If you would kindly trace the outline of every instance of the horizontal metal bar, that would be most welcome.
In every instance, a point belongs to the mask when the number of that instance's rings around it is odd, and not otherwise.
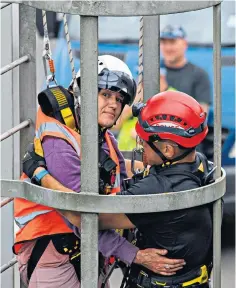
[[[82,0],[80,1],[23,1],[22,3],[39,9],[52,11],[57,12],[73,14],[77,14],[85,16],[136,16],[161,15],[165,14],[185,12],[207,8],[218,4],[222,2],[222,0],[204,1],[133,1],[135,0],[127,1],[108,1],[104,0],[96,1],[86,1]]]
[[[9,71],[23,63],[26,62],[30,61],[31,57],[29,54],[27,55],[26,55],[22,57],[7,65],[2,68],[1,67],[0,74],[1,75]]]
[[[1,208],[7,204],[14,200],[14,198],[8,198],[4,199],[2,202],[1,200],[0,208]]]
[[[8,263],[1,266],[1,273],[3,273],[3,272],[17,263],[17,259],[16,258],[12,258],[14,259],[11,259]]]
[[[13,4],[11,3],[20,4],[22,3],[22,0],[3,0],[5,1],[1,1],[1,3],[8,3]]]
[[[12,4],[10,3],[4,3],[6,4],[1,4],[1,9],[2,9]]]
[[[6,139],[22,129],[28,126],[33,122],[31,121],[33,120],[29,119],[24,121],[23,122],[7,131],[1,135],[0,136],[0,142]]]
[[[138,213],[159,212],[183,209],[202,205],[213,202],[222,197],[225,193],[226,183],[225,176],[225,172],[222,168],[222,176],[216,180],[216,182],[206,186],[195,189],[185,191],[157,194],[134,196],[116,196],[114,197],[94,194],[86,192],[76,193],[64,193],[40,187],[26,182],[15,180],[0,180],[1,189],[3,197],[16,197],[28,199],[28,200],[59,209],[92,213]]]

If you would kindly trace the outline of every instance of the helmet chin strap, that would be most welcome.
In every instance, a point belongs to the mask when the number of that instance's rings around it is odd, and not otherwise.
[[[195,148],[195,147],[189,149],[182,154],[173,159],[169,159],[165,157],[163,153],[155,146],[153,142],[147,141],[149,142],[147,142],[150,147],[151,147],[154,152],[158,154],[159,157],[163,160],[163,164],[161,165],[166,166],[171,165],[172,163],[180,160],[184,158],[192,152]]]

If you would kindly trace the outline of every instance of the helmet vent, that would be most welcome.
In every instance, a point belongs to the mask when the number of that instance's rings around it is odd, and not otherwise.
[[[163,114],[165,115],[162,115],[163,120],[166,120],[167,119],[167,115]]]
[[[164,120],[182,124],[183,126],[187,126],[187,123],[181,118],[177,117],[173,115],[162,114],[160,115],[161,114],[157,115],[154,117],[152,117],[149,119],[150,123],[151,125],[151,123],[156,121],[157,120]]]

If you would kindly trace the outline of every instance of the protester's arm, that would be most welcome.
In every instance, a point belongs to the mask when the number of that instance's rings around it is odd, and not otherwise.
[[[148,222],[151,222],[156,219],[156,215],[153,215],[153,213],[138,214],[130,214],[100,214],[99,219],[99,225],[100,229],[111,229],[115,227],[119,229],[120,228],[131,228],[135,227],[140,228],[136,223],[144,225],[148,224]],[[116,194],[120,195],[124,195],[121,197],[126,197],[130,195],[140,195],[157,194],[161,192],[161,187],[165,187],[165,183],[163,182],[161,177],[157,177],[151,174],[139,181],[128,189]]]
[[[136,227],[136,223],[143,225],[147,224],[147,222],[153,222],[153,220],[156,220],[156,215],[152,215],[155,213],[135,214],[122,214],[124,213],[116,214],[111,214],[105,213],[107,214],[99,214],[99,229],[103,230],[104,229],[111,229],[115,228],[120,229],[127,229]],[[162,188],[165,187],[165,183],[163,179],[159,177],[149,174],[149,175],[136,183],[126,190],[116,194],[123,195],[120,197],[127,197],[130,195],[147,195],[151,193],[156,194],[160,193]],[[67,211],[62,211],[63,215],[71,222],[76,226],[80,226],[80,219],[78,213],[76,216],[73,212]],[[114,196],[117,197],[119,196]]]
[[[41,186],[46,188],[55,190],[59,191],[68,192],[74,192],[73,190],[69,189],[63,185],[54,178],[49,174],[48,174],[44,176],[41,181]],[[38,174],[40,171],[45,170],[44,168],[40,167],[35,170],[34,175]]]
[[[50,138],[43,141],[43,146],[47,168],[51,176],[47,175],[43,177],[41,182],[44,187],[51,189],[56,189],[65,192],[69,192],[73,191],[80,192],[80,169],[81,165],[80,160],[78,156],[72,147],[62,139],[54,139]],[[110,231],[103,231],[99,232],[99,250],[105,257],[113,255],[118,257],[127,263],[131,264],[137,254],[138,248],[133,246],[132,244],[127,241],[117,233],[112,230]],[[71,212],[70,214],[73,215],[73,221],[68,220],[73,224],[76,223],[74,226],[80,227],[80,213],[75,213]],[[63,214],[63,211],[60,212]],[[54,180],[52,176],[55,178]]]

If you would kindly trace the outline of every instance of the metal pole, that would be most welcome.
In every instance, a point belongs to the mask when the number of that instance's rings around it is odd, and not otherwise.
[[[8,3],[12,4],[13,3],[20,4],[24,1],[18,0],[5,0],[1,2],[4,3]]]
[[[13,118],[12,119],[13,127],[20,123],[20,111],[19,76],[19,66],[12,70],[12,77],[14,85],[12,85],[12,103],[15,103],[12,107],[12,114]],[[13,42],[12,51],[12,59],[19,59],[20,57],[19,44],[20,46],[19,24],[19,11],[20,5],[16,4],[12,4],[12,44]],[[12,162],[12,171],[13,179],[19,179],[20,177],[21,164],[20,153],[20,133],[15,133],[12,138],[12,149],[13,153]],[[25,286],[20,284],[21,280],[20,279],[19,270],[17,265],[15,265],[13,271],[14,269],[13,276],[13,288],[20,288],[18,287],[24,288]],[[11,235],[12,243],[14,243],[15,233],[17,232],[18,228],[13,219],[13,212],[12,214],[12,233]]]
[[[221,3],[213,7],[213,43],[214,63],[214,162],[217,167],[215,175],[216,180],[221,176],[221,125],[221,63]],[[215,288],[221,288],[221,224],[222,220],[221,211],[221,198],[213,204],[213,284]]]
[[[17,259],[16,258],[12,258],[14,259],[11,259],[8,263],[1,266],[0,271],[2,273],[9,268],[17,263]]]
[[[11,136],[17,132],[30,125],[33,122],[29,119],[24,121],[23,122],[9,130],[1,135],[0,136],[0,142],[6,139]]]
[[[19,47],[20,54],[19,56],[31,54],[31,61],[23,64],[19,66],[19,75],[20,115],[20,121],[27,119],[35,119],[36,115],[36,54],[36,9],[25,5],[20,5],[19,9],[20,11],[20,22],[19,29],[20,37],[19,35],[20,49]],[[33,141],[34,133],[34,125],[30,125],[29,128],[21,130],[20,137],[20,159],[23,159],[24,154],[28,144]]]
[[[7,204],[14,200],[14,198],[7,198],[3,200],[2,202],[1,200],[0,207],[1,208]]]
[[[81,191],[96,194],[98,194],[98,186],[99,182],[98,171],[98,113],[97,96],[98,92],[97,88],[98,58],[98,49],[97,45],[98,41],[98,17],[89,17],[81,16],[80,28],[81,42],[81,117],[81,130],[82,150],[81,173]],[[97,288],[98,278],[98,217],[96,214],[82,213],[81,216],[81,288]]]
[[[144,80],[144,103],[152,96],[156,94],[160,91],[160,43],[159,39],[160,31],[160,16],[144,16],[144,24],[143,47],[143,52]]]
[[[0,76],[1,75],[9,71],[23,63],[26,62],[30,61],[30,55],[26,55],[16,60],[8,65],[4,66],[6,67],[1,68],[0,72]]]

